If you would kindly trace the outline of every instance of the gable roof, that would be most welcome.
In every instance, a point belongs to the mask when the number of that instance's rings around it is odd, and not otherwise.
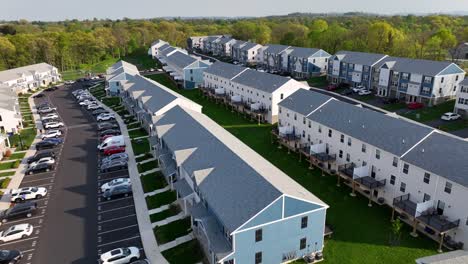
[[[109,75],[115,75],[114,72],[118,70],[123,68],[125,72],[126,71],[129,71],[138,72],[138,68],[134,65],[123,60],[120,60],[107,69],[106,72]]]
[[[247,69],[233,79],[232,78],[232,82],[239,83],[239,84],[248,86],[252,88],[260,90],[271,93],[275,91],[292,79],[285,77],[273,74],[271,74],[250,69]]]
[[[258,45],[260,44],[250,42],[246,42],[244,46],[241,47],[241,50],[246,51],[247,51],[257,46]]]
[[[426,127],[400,119],[379,113],[369,109],[360,107],[336,100],[331,100],[306,118],[317,122],[355,138],[398,156],[402,155],[431,132],[433,129]]]
[[[167,61],[169,64],[169,62],[182,69],[192,64],[198,60],[190,56],[179,51],[176,51],[167,57]]]
[[[259,212],[283,194],[287,194],[322,206],[326,206],[323,202],[290,178],[208,117],[202,114],[176,106],[156,122],[156,126],[170,126],[161,137],[172,152],[184,149],[196,149],[181,165],[191,176],[196,171],[213,168],[206,175],[197,180],[198,188],[212,211],[228,230],[232,232]]]
[[[292,52],[289,54],[291,57],[306,58],[313,56],[316,53],[322,50],[314,48],[293,47],[292,47]]]
[[[21,77],[22,74],[31,75],[35,73],[33,72],[37,72],[41,73],[50,71],[56,67],[46,63],[37,63],[39,64],[35,64],[16,68],[2,71],[0,71],[0,82],[4,82],[8,81],[15,80]]]
[[[231,37],[222,37],[219,41],[220,44],[225,44],[233,40],[236,40]]]
[[[161,55],[165,56],[166,58],[168,55],[168,54],[176,50],[177,50],[177,48],[170,46],[161,51]]]
[[[395,57],[387,57],[378,63],[377,63],[375,67],[380,67],[386,64],[388,64],[392,70],[400,72],[413,73],[431,76],[435,76],[454,63],[446,61],[433,61],[429,60],[415,59]],[[460,73],[464,72],[460,68]]]
[[[340,51],[335,54],[335,56],[339,57],[341,61],[348,63],[364,65],[368,65],[368,66],[372,65],[376,63],[387,56],[387,55],[382,54],[370,53],[363,52],[345,51]]]
[[[205,73],[212,74],[229,80],[233,78],[239,74],[247,69],[247,68],[235,65],[229,63],[225,63],[220,61],[217,61],[214,63],[209,67],[205,70]]]
[[[468,78],[466,78],[460,82],[460,85],[467,86],[468,86]]]
[[[293,111],[306,116],[331,99],[334,100],[333,98],[327,95],[322,94],[304,89],[299,89],[292,94],[281,101],[278,105],[282,107]]]
[[[278,54],[289,48],[290,48],[290,46],[274,44],[266,44],[267,48],[264,51],[264,52],[269,53]]]
[[[240,48],[244,46],[244,45],[248,42],[240,40],[236,40],[236,41],[233,45],[232,47],[235,48]]]
[[[468,142],[460,138],[436,132],[437,133],[433,133],[416,146],[401,159],[425,170],[436,174],[464,186],[468,188],[468,164],[466,155],[468,152]]]

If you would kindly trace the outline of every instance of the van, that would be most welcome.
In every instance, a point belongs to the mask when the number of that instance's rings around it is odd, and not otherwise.
[[[125,145],[124,139],[122,135],[118,135],[120,136],[115,136],[107,138],[100,144],[98,145],[98,149],[101,150],[103,150],[109,147],[118,146],[118,147],[122,146],[126,146]]]

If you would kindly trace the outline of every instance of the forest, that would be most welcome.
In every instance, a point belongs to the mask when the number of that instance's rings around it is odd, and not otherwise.
[[[344,15],[317,15],[295,14],[290,16],[237,19],[161,19],[139,20],[124,19],[120,20],[71,20],[59,22],[31,22],[24,20],[9,22],[0,22],[0,70],[41,62],[45,62],[55,65],[61,71],[74,70],[112,58],[120,58],[148,48],[152,41],[159,38],[169,41],[173,45],[184,47],[188,36],[218,34],[231,34],[234,38],[256,42],[261,44],[272,43],[306,47],[322,48],[332,54],[339,50],[349,50],[382,53],[397,56],[438,60],[452,59],[453,49],[463,42],[468,41],[468,16],[449,16],[441,15],[419,16],[383,16],[360,14]]]

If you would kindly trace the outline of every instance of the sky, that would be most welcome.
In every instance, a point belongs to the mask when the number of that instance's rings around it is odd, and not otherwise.
[[[25,19],[31,21],[55,21],[69,19],[83,19],[102,18],[119,19],[124,17],[133,18],[180,17],[198,17],[202,16],[215,17],[260,16],[277,15],[283,15],[295,12],[321,13],[326,12],[346,12],[357,11],[384,14],[407,13],[446,13],[461,12],[468,13],[468,0],[329,0],[325,1],[320,0],[226,0],[102,0],[0,0],[0,20],[14,20]]]

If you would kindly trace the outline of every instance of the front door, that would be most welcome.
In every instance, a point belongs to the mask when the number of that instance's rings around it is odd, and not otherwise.
[[[438,215],[443,215],[444,210],[445,206],[445,203],[443,201],[439,200],[438,203],[437,207],[437,211]]]

